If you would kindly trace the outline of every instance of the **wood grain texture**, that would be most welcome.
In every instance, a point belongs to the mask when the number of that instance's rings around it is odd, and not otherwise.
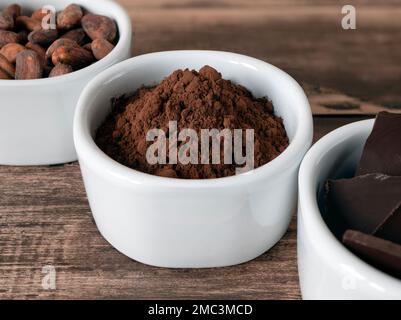
[[[14,167],[0,166],[0,298],[41,299],[49,298],[74,299],[172,299],[177,298],[210,299],[300,299],[296,259],[296,218],[294,217],[288,231],[282,240],[271,250],[255,260],[238,266],[215,269],[166,269],[147,266],[132,260],[119,253],[108,244],[98,232],[91,215],[77,162],[60,166],[34,167]],[[315,118],[315,140],[336,127],[361,118]],[[42,269],[46,265],[54,265],[57,273],[56,290],[42,290]]]

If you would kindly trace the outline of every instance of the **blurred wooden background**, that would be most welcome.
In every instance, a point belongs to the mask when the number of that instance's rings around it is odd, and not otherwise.
[[[351,1],[357,10],[357,30],[342,30],[341,25],[341,7],[350,1],[328,0],[145,0],[118,0],[130,13],[134,27],[134,54],[177,49],[207,49],[232,51],[260,58],[284,69],[303,85],[309,96],[315,115],[315,141],[325,134],[341,125],[368,117],[384,108],[396,111],[401,110],[401,0],[363,0]],[[231,268],[188,270],[173,270],[150,267],[131,260],[116,251],[101,237],[95,226],[90,212],[77,163],[59,166],[35,167],[0,167],[0,298],[121,298],[125,299],[158,298],[208,298],[295,299],[300,298],[296,260],[296,218],[294,218],[285,237],[271,250],[252,262]],[[56,290],[44,290],[41,285],[43,276],[42,267],[46,265],[53,265],[57,272]]]
[[[304,85],[310,97],[311,103],[315,114],[374,114],[380,108],[401,109],[401,0],[359,0],[355,1],[325,0],[175,0],[168,1],[156,0],[145,1],[119,0],[132,14],[135,31],[135,54],[157,51],[180,49],[207,49],[231,51],[253,56],[269,62],[285,70]],[[341,26],[342,15],[341,6],[352,3],[357,8],[357,30],[343,30]]]

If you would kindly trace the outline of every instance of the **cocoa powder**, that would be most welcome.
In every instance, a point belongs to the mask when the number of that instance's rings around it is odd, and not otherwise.
[[[146,157],[147,149],[152,142],[146,141],[146,135],[149,130],[158,128],[168,132],[169,121],[177,121],[178,131],[185,128],[193,129],[199,133],[201,129],[254,129],[254,168],[259,167],[274,159],[287,148],[289,141],[281,118],[274,115],[272,103],[266,98],[254,98],[247,89],[222,78],[221,74],[209,66],[205,66],[199,72],[187,70],[177,70],[155,87],[143,87],[131,95],[117,98],[112,101],[112,111],[98,130],[96,136],[96,143],[105,153],[115,160],[128,167],[150,174],[167,177],[187,179],[206,179],[230,176],[235,175],[237,164],[167,164],[149,164]]]

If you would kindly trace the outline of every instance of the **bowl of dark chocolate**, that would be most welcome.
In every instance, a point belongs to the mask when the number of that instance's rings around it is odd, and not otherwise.
[[[143,263],[165,267],[215,267],[233,265],[254,259],[272,247],[287,230],[297,199],[297,172],[301,159],[311,144],[312,134],[312,121],[310,108],[304,92],[292,78],[278,68],[259,60],[232,53],[208,51],[173,51],[143,55],[121,63],[102,73],[87,86],[80,99],[74,121],[74,139],[93,216],[101,233],[113,246],[126,255]],[[201,163],[157,165],[145,163],[146,136],[149,129],[161,127],[164,132],[172,132],[168,126],[172,120],[177,122],[179,133],[186,127],[193,129],[255,128],[255,161],[255,170],[235,174],[232,166],[209,165]]]
[[[298,265],[302,294],[304,299],[401,299],[401,160],[401,146],[399,137],[401,133],[401,115],[383,112],[378,114],[376,120],[365,120],[341,127],[324,137],[314,145],[304,158],[301,166],[299,180],[298,237]]]
[[[80,94],[83,88],[94,76],[108,67],[131,56],[131,46],[132,30],[130,18],[124,9],[115,2],[107,0],[80,0],[74,1],[62,0],[40,1],[22,0],[16,1],[6,0],[0,2],[0,95],[2,99],[0,111],[0,165],[43,165],[69,162],[77,159],[73,142],[72,127],[74,111]]]

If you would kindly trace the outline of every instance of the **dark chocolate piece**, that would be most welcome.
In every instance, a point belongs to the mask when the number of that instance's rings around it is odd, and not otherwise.
[[[401,279],[401,246],[392,242],[385,240],[353,230],[347,230],[343,237],[343,243],[353,252],[358,256],[379,269]]]
[[[349,179],[333,180],[329,180],[326,185],[326,211],[324,216],[328,225],[337,238],[341,239],[344,232],[348,229],[357,230],[369,234],[373,234],[378,231],[388,233],[398,230],[398,234],[401,229],[401,220],[397,211],[401,202],[401,177],[395,177],[379,174],[369,174]],[[386,235],[390,239],[398,238],[398,235]]]
[[[385,221],[378,227],[374,233],[374,235],[383,239],[391,241],[401,245],[401,202],[400,202],[397,209],[393,211]]]
[[[379,173],[397,176],[401,176],[401,114],[397,114],[385,112],[380,112],[377,116],[372,132],[367,140],[357,171],[357,175],[362,175],[370,173]]]

